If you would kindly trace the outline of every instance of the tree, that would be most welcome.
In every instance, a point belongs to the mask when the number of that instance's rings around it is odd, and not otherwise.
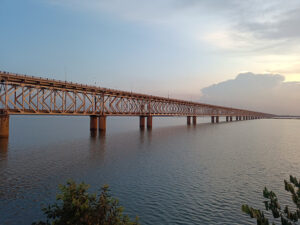
[[[293,212],[287,205],[282,209],[278,201],[278,199],[275,193],[269,190],[265,187],[263,191],[263,196],[268,200],[264,201],[265,209],[272,212],[272,216],[276,219],[280,219],[282,225],[292,225],[296,223],[300,217],[300,180],[298,180],[294,177],[290,175],[290,182],[284,180],[285,190],[291,193],[293,202],[295,206],[295,210]],[[242,211],[249,215],[257,220],[257,225],[270,225],[268,218],[265,217],[264,212],[258,209],[253,208],[247,205],[242,205]],[[275,221],[271,224],[275,225]]]
[[[81,182],[78,186],[73,180],[69,180],[66,185],[59,185],[60,193],[56,196],[57,202],[42,209],[42,210],[47,217],[46,223],[41,221],[33,223],[33,225],[138,225],[138,217],[132,222],[127,215],[123,215],[123,207],[119,206],[118,200],[111,197],[109,193],[109,187],[106,185],[102,186],[100,195],[86,193],[90,185]]]

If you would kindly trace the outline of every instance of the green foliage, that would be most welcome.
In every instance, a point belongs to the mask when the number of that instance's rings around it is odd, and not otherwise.
[[[278,199],[275,193],[269,190],[265,187],[263,191],[263,196],[268,200],[264,201],[265,209],[272,212],[273,218],[280,218],[281,224],[284,225],[292,225],[296,223],[300,218],[300,181],[296,177],[290,176],[290,182],[284,180],[285,190],[291,193],[293,202],[296,208],[294,212],[290,210],[288,206],[285,206],[283,211],[278,201]],[[242,211],[247,214],[252,218],[255,218],[257,221],[257,225],[268,225],[270,224],[268,220],[264,215],[263,211],[253,208],[247,205],[242,205]],[[275,225],[274,221],[272,224]]]
[[[42,209],[47,218],[46,222],[37,222],[32,225],[138,225],[138,217],[132,222],[127,215],[123,215],[123,208],[119,206],[119,201],[109,196],[109,189],[107,185],[102,186],[100,195],[86,193],[90,185],[81,182],[78,186],[73,180],[69,180],[66,185],[58,185],[61,193],[57,195],[57,202]]]

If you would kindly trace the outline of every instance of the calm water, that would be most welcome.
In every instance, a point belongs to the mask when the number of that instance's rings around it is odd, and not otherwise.
[[[155,118],[153,122],[154,130],[142,132],[138,131],[138,118],[109,118],[107,135],[91,139],[89,135],[89,117],[20,117],[11,117],[11,135],[8,142],[1,140],[0,145],[0,224],[30,224],[34,221],[44,218],[40,211],[41,205],[54,202],[58,184],[63,183],[69,178],[91,184],[91,191],[96,191],[104,184],[110,184],[113,196],[118,198],[130,216],[139,215],[141,224],[256,224],[240,211],[241,204],[247,203],[263,208],[262,190],[265,185],[277,192],[282,203],[290,202],[290,197],[284,190],[283,180],[290,174],[300,177],[300,120],[261,120],[214,124],[207,123],[204,119],[198,119],[199,125],[187,127],[185,119],[179,118]]]

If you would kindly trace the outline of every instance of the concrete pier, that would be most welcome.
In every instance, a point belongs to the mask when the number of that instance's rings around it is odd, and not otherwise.
[[[152,116],[147,116],[147,129],[152,129]]]
[[[93,131],[97,130],[98,122],[97,124],[98,120],[98,117],[93,115],[91,116],[90,117],[90,130]]]
[[[193,116],[193,125],[196,125],[197,123],[197,117],[195,116]]]
[[[102,132],[106,131],[106,116],[100,116],[99,119],[99,131]]]
[[[0,138],[8,138],[9,136],[9,115],[2,115],[4,114],[0,115]]]
[[[91,116],[90,117],[90,132],[92,137],[96,137],[97,135],[98,118],[98,117],[93,115]]]
[[[191,125],[191,116],[187,116],[187,125]]]
[[[140,129],[143,130],[145,129],[145,116],[140,116]]]

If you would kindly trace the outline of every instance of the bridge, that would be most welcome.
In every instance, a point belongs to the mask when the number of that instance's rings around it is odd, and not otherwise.
[[[220,117],[226,117],[227,122],[235,120],[247,120],[274,117],[271,114],[220,106],[205,104],[194,102],[136,93],[88,85],[24,75],[0,71],[0,137],[8,137],[9,133],[9,116],[18,114],[25,115],[63,115],[70,116],[74,115],[85,116],[90,116],[90,130],[95,135],[98,129],[103,133],[106,129],[106,120],[107,116],[135,116],[139,117],[140,123],[140,129],[152,128],[152,120],[153,116],[168,116],[187,117],[187,125],[197,124],[197,116],[210,116],[212,123],[218,123]],[[147,124],[145,122],[147,117]]]

